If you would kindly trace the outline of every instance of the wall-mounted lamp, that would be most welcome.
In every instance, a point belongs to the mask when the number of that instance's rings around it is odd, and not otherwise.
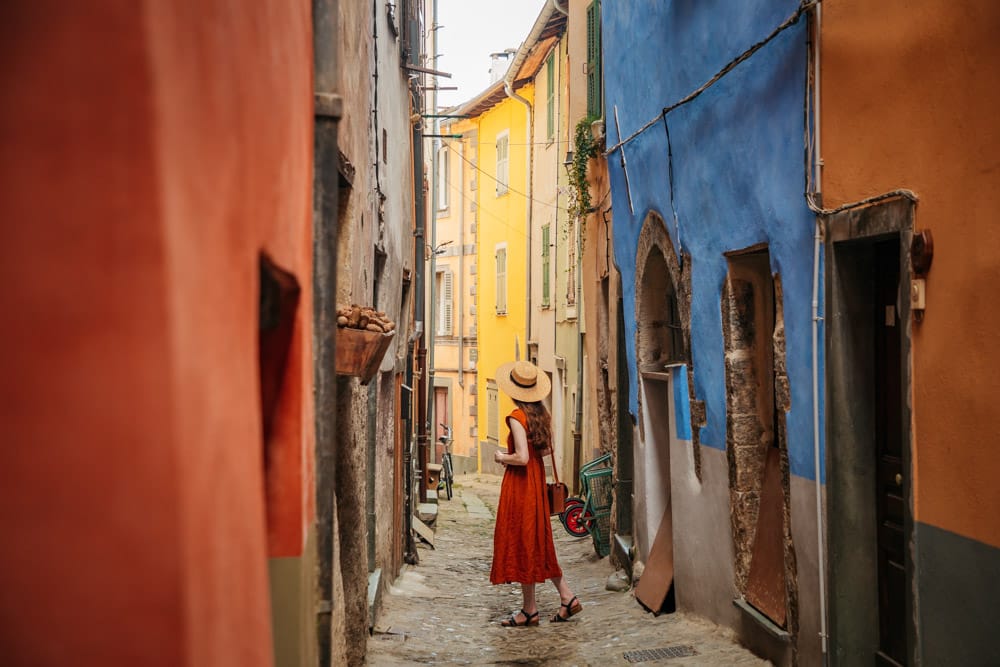
[[[573,164],[574,152],[568,149],[563,165],[566,170],[568,175],[572,175],[571,171]]]
[[[926,276],[930,269],[933,260],[934,250],[933,238],[930,229],[914,232],[911,242],[910,253],[911,265],[914,276],[911,282],[910,295],[911,309],[914,319],[918,323],[922,321],[926,307]]]
[[[434,246],[425,243],[426,253],[425,258],[429,260],[436,256],[441,255],[445,253],[445,247],[453,243],[453,240],[446,240]]]

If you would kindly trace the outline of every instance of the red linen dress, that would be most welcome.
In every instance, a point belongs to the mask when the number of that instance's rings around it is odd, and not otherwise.
[[[490,578],[491,584],[514,583],[541,583],[550,578],[563,576],[555,551],[549,513],[544,463],[541,453],[532,445],[530,431],[528,437],[529,462],[524,466],[512,465],[506,466],[502,482],[494,532],[494,555]],[[507,418],[508,430],[513,417],[527,430],[527,417],[521,409],[515,409]],[[512,434],[508,433],[507,443],[508,453],[516,453]]]

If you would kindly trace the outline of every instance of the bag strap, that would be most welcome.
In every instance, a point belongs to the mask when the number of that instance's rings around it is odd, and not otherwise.
[[[550,443],[550,453],[552,460],[552,464],[553,476],[556,483],[559,483],[559,479],[558,474],[556,462],[554,455],[554,448]]]

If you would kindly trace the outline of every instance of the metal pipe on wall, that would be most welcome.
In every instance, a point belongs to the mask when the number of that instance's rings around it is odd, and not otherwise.
[[[314,388],[315,470],[315,538],[316,544],[315,599],[316,613],[314,630],[319,667],[330,667],[332,659],[332,631],[334,536],[333,530],[336,440],[336,414],[337,382],[335,371],[336,292],[336,264],[338,237],[339,154],[337,136],[339,119],[342,115],[342,100],[336,93],[336,42],[339,0],[312,0],[314,65],[314,162],[312,228],[313,244],[313,322],[312,339],[315,358],[313,369]]]
[[[821,463],[820,450],[818,345],[820,316],[818,299],[820,274],[820,250],[822,242],[821,217],[817,216],[815,224],[813,265],[811,342],[812,346],[813,435],[817,542],[821,652],[825,664],[828,650],[825,567]],[[814,164],[814,193],[822,195],[822,169],[820,119],[820,44],[822,13],[822,3],[817,3],[813,11],[813,62],[814,68],[813,91],[813,129],[815,141]]]

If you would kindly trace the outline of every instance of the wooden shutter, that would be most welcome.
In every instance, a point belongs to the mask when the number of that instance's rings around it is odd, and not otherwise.
[[[508,191],[509,179],[509,136],[506,134],[497,138],[496,147],[497,162],[496,175],[497,184],[496,191],[498,196],[504,194]]]
[[[444,210],[448,208],[449,202],[449,158],[448,154],[449,150],[447,147],[441,147],[438,153],[438,182],[437,186],[438,194],[438,200],[437,205],[439,210]]]
[[[548,140],[554,139],[555,133],[555,51],[548,57],[547,68],[547,127],[546,136]]]
[[[550,307],[550,225],[544,225],[542,229],[542,307]]]
[[[498,394],[498,388],[495,380],[488,380],[486,392],[487,396],[487,439],[495,443],[499,443],[499,417]]]
[[[507,251],[506,247],[501,247],[497,249],[496,258],[496,310],[497,314],[506,314],[507,310],[506,277],[506,267]]]
[[[587,10],[587,114],[594,119],[603,116],[603,98],[601,50],[600,0],[593,0]]]
[[[454,331],[453,326],[453,275],[451,271],[446,271],[443,276],[442,297],[441,334],[445,336],[452,336]]]

